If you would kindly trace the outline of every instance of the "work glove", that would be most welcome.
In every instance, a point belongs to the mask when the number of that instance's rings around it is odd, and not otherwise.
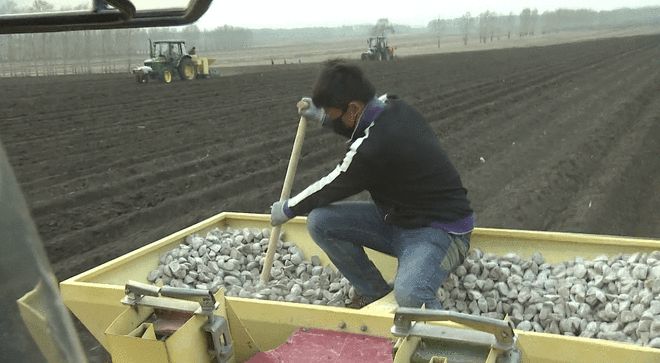
[[[288,207],[288,199],[283,201],[278,201],[272,204],[271,209],[271,226],[277,226],[281,225],[285,223],[295,216],[292,211]]]
[[[297,104],[298,110],[299,115],[306,118],[306,120],[315,122],[322,123],[325,113],[322,108],[317,108],[314,104],[311,98],[307,97],[303,97]]]

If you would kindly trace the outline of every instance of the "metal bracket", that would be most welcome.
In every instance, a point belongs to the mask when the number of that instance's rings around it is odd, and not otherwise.
[[[160,287],[129,280],[125,287],[126,296],[120,302],[136,309],[140,306],[152,307],[165,310],[185,312],[206,316],[208,320],[203,328],[206,333],[210,334],[213,345],[211,352],[218,363],[224,363],[229,361],[233,354],[232,341],[227,321],[224,317],[214,315],[214,311],[220,306],[210,290],[179,288],[166,286]]]
[[[211,335],[214,346],[213,354],[215,357],[217,362],[220,363],[228,362],[233,354],[233,345],[227,320],[222,317],[212,315],[203,329]]]
[[[517,351],[517,340],[511,322],[502,320],[442,310],[428,310],[409,308],[398,308],[395,313],[394,324],[391,329],[391,333],[397,337],[415,336],[465,342],[473,344],[488,346],[506,352]],[[424,324],[418,322],[449,321],[464,325],[476,330],[470,330]]]
[[[214,311],[219,306],[210,290],[193,289],[164,286],[160,288],[160,296],[195,301],[200,305],[201,311],[197,312],[194,313],[203,315],[212,316]]]

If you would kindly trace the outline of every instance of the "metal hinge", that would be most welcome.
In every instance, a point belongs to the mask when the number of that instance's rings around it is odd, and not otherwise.
[[[512,323],[508,321],[442,310],[434,310],[407,308],[398,308],[395,313],[394,324],[391,329],[391,333],[397,337],[417,336],[417,337],[459,342],[491,347],[502,352],[498,361],[515,362],[520,362],[521,358],[520,352],[517,346],[517,340]],[[473,329],[464,329],[421,323],[431,321],[449,321],[460,324]]]

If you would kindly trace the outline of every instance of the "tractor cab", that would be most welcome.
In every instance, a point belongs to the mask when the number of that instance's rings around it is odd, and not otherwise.
[[[394,51],[392,47],[388,46],[387,36],[377,36],[368,38],[367,43],[368,51],[361,53],[361,60],[376,60],[380,61],[385,60],[393,60],[394,56]]]
[[[367,42],[368,43],[368,47],[369,49],[380,48],[386,48],[387,46],[387,41],[386,37],[382,36],[377,36],[379,37],[370,37]]]
[[[184,41],[156,41],[151,43],[151,52],[150,54],[152,59],[157,58],[161,58],[168,61],[172,61],[180,59],[182,55],[186,55],[188,54],[186,50]]]

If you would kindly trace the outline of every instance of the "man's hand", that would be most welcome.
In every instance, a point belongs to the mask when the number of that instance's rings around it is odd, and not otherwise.
[[[307,97],[303,97],[297,104],[298,110],[299,115],[305,117],[309,121],[321,123],[325,114],[322,108],[317,108],[314,104],[311,98]]]
[[[283,201],[279,201],[272,204],[271,209],[271,226],[278,226],[285,223],[290,220],[294,216],[290,209],[288,208],[287,204],[287,200]]]

